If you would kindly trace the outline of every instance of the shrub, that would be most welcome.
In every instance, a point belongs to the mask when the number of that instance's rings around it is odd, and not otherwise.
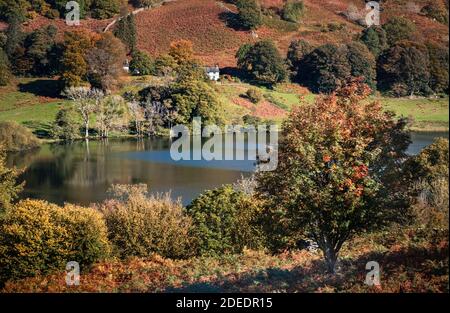
[[[395,17],[390,19],[387,23],[383,25],[383,29],[385,30],[388,43],[391,46],[402,40],[411,40],[412,36],[416,29],[415,24],[407,19],[403,17]]]
[[[134,75],[150,75],[156,73],[155,66],[152,60],[145,52],[139,51],[135,51],[132,55],[132,59],[130,63],[130,72]]]
[[[300,21],[300,19],[304,14],[305,7],[304,6],[303,1],[293,0],[288,0],[284,5],[282,13],[282,17],[284,20],[296,23]]]
[[[53,125],[52,132],[52,136],[57,139],[65,140],[69,141],[74,140],[80,138],[80,122],[76,118],[74,110],[70,108],[63,108],[58,112]]]
[[[8,58],[6,54],[0,46],[0,86],[5,86],[9,84],[10,80],[12,77],[10,69],[10,66]]]
[[[259,4],[256,0],[239,0],[235,3],[238,9],[238,16],[241,24],[244,28],[251,29],[255,29],[259,27],[262,23],[262,13],[261,8]]]
[[[13,200],[15,200],[23,188],[23,184],[18,184],[17,179],[20,173],[20,172],[13,168],[13,169],[6,167],[5,162],[5,156],[2,145],[0,143],[0,216],[4,211],[4,210],[10,206]]]
[[[232,186],[228,185],[217,189],[206,192],[193,201],[187,208],[189,215],[193,218],[194,228],[193,235],[197,242],[197,253],[203,255],[216,255],[226,253],[241,253],[245,247],[252,249],[257,249],[262,247],[264,242],[261,229],[258,225],[257,221],[259,210],[258,204],[250,197],[241,192],[234,190]]]
[[[448,18],[449,20],[448,11],[442,3],[436,2],[430,2],[430,3],[423,7],[421,11],[421,13],[430,18],[434,19],[439,22],[444,24],[448,24]]]
[[[263,95],[261,91],[255,88],[251,88],[247,90],[246,95],[249,100],[253,103],[256,104],[260,102],[263,98]]]
[[[108,235],[116,254],[122,258],[133,256],[142,257],[148,257],[155,253],[168,258],[184,258],[189,256],[191,252],[190,248],[191,240],[188,235],[191,227],[191,220],[185,214],[181,203],[172,201],[169,194],[152,196],[148,194],[146,185],[115,185],[110,189],[111,198],[102,203],[98,208],[104,215],[108,229]]]
[[[2,143],[5,150],[9,152],[29,150],[35,148],[39,147],[39,141],[29,129],[25,127],[14,122],[4,121],[6,122],[0,122],[0,143]]]
[[[12,208],[6,210],[5,214],[0,218],[0,283],[8,281],[43,274],[53,271],[63,271],[68,261],[76,261],[83,268],[109,255],[109,248],[106,227],[101,215],[93,209],[83,208],[72,205],[66,205],[62,207],[42,201],[26,200],[20,202]]]

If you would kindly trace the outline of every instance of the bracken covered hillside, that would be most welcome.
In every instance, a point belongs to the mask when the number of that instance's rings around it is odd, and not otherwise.
[[[187,39],[193,42],[198,56],[204,63],[209,64],[217,63],[222,67],[235,65],[234,55],[240,45],[262,39],[273,39],[284,54],[293,39],[303,38],[314,44],[332,43],[345,43],[353,40],[363,28],[357,22],[351,21],[347,18],[349,12],[357,10],[364,14],[365,0],[304,0],[307,11],[301,22],[297,25],[280,19],[277,14],[281,9],[285,0],[260,0],[265,12],[264,25],[254,33],[233,27],[237,7],[227,1],[209,0],[175,0],[166,3],[162,6],[141,12],[137,15],[138,47],[154,56],[167,52],[171,41],[182,39]],[[416,41],[421,42],[429,39],[448,46],[448,26],[419,13],[430,0],[384,0],[382,4],[381,21],[383,23],[393,16],[405,16],[417,25]],[[27,22],[24,27],[27,31],[43,27],[49,24],[57,25],[61,39],[62,32],[74,29],[64,24],[64,20],[51,20],[38,15],[35,19]],[[114,19],[102,20],[87,19],[82,21],[80,27],[100,32]],[[1,23],[0,29],[4,29],[8,25]]]

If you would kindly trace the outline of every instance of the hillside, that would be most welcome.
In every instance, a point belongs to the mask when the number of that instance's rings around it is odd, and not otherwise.
[[[272,14],[264,18],[264,25],[254,33],[249,31],[232,28],[237,7],[224,1],[212,0],[177,0],[166,3],[159,7],[144,11],[136,15],[138,38],[138,47],[154,56],[167,52],[170,42],[179,39],[188,39],[193,42],[198,56],[205,64],[213,64],[218,63],[221,67],[234,66],[235,60],[234,55],[240,45],[262,39],[272,39],[284,54],[292,40],[302,38],[314,44],[332,43],[345,43],[351,41],[363,28],[345,17],[345,13],[352,7],[363,13],[365,1],[361,0],[303,0],[308,11],[299,25],[281,20],[276,14],[283,6],[284,0],[262,0],[261,3],[265,11]],[[417,25],[416,41],[432,40],[448,46],[448,27],[420,14],[420,10],[429,0],[402,1],[398,0],[386,0],[383,4],[381,16],[382,24],[394,16],[405,16]],[[58,27],[60,36],[65,31],[74,29],[64,24],[64,20],[52,20],[39,16],[23,25],[26,31],[41,28],[49,24],[53,24]],[[98,32],[102,31],[113,19],[105,20],[86,19],[81,21],[81,27]],[[2,22],[0,30],[8,26]]]

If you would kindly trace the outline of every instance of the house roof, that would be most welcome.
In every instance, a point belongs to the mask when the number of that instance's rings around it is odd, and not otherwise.
[[[213,67],[206,67],[205,69],[207,73],[220,73],[220,68],[217,66]]]

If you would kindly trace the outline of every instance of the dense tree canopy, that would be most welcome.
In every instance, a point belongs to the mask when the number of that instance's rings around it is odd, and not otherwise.
[[[404,40],[412,40],[413,35],[416,30],[415,24],[409,20],[403,17],[394,17],[382,26],[386,33],[387,41],[390,46],[394,45],[398,42]]]
[[[261,41],[251,46],[245,45],[239,49],[237,56],[238,60],[237,61],[239,66],[250,74],[253,78],[261,83],[272,85],[283,81],[287,78],[287,73],[285,63],[278,50],[272,41]]]
[[[385,30],[381,27],[377,26],[370,26],[372,27],[365,28],[362,33],[360,39],[368,48],[372,53],[376,58],[388,47],[387,43],[387,39]]]
[[[262,15],[261,8],[259,4],[256,0],[237,0],[236,5],[238,9],[238,15],[241,26],[248,29],[255,29],[259,27],[262,23]]]
[[[429,86],[430,78],[429,68],[430,64],[427,48],[423,45],[408,41],[403,41],[396,44],[385,52],[379,57],[377,69],[378,75],[378,85],[381,90],[386,91],[390,91],[397,96],[408,96],[416,94],[429,94],[431,90]]]
[[[375,58],[369,50],[365,45],[359,42],[353,42],[347,45],[348,54],[347,56],[349,64],[351,68],[351,77],[363,77],[364,81],[372,90],[376,90],[376,62]]]
[[[270,235],[275,241],[275,247],[281,248],[291,241],[296,240],[302,235],[315,241],[323,252],[328,265],[328,269],[333,272],[339,251],[344,243],[355,234],[366,230],[375,229],[396,218],[400,211],[392,207],[392,203],[384,201],[390,198],[389,194],[395,191],[381,183],[388,168],[384,167],[386,158],[400,160],[405,154],[394,154],[390,152],[405,149],[408,145],[409,139],[404,129],[397,129],[397,122],[393,114],[386,113],[380,103],[369,103],[364,101],[371,91],[365,84],[354,83],[334,94],[317,100],[315,104],[298,106],[284,124],[279,149],[279,164],[276,171],[260,173],[258,177],[258,194],[264,199],[268,199],[267,214],[271,231]]]
[[[0,47],[0,86],[6,86],[10,81],[12,77],[10,69],[10,64],[7,56],[5,52]]]
[[[331,44],[327,44],[315,49],[302,60],[298,72],[298,78],[300,82],[315,92],[329,93],[340,87],[344,86],[351,76],[352,69],[348,61],[348,50],[346,46],[338,46]]]

